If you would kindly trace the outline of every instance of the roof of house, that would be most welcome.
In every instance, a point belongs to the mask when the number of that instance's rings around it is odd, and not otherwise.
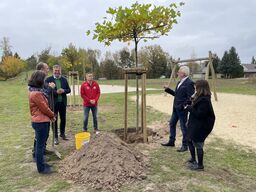
[[[244,72],[256,72],[256,64],[242,64],[243,68],[244,68]]]

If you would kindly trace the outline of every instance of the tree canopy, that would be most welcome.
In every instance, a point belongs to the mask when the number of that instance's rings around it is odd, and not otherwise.
[[[163,75],[167,76],[167,71],[168,57],[168,53],[164,52],[162,48],[158,45],[153,45],[155,46],[146,46],[142,48],[139,52],[139,62],[148,69],[147,73],[147,77],[150,78],[158,78]]]
[[[256,64],[256,61],[253,55],[252,59],[251,64]]]
[[[78,64],[79,58],[79,53],[76,47],[71,43],[70,43],[68,47],[69,48],[64,48],[61,53],[65,61],[63,63],[65,64],[66,68],[70,69],[70,68],[74,71],[75,66]]]
[[[118,8],[110,8],[106,11],[110,16],[110,18],[105,17],[102,23],[97,22],[94,30],[93,39],[96,39],[100,42],[102,42],[106,45],[110,45],[112,41],[117,40],[124,42],[129,42],[133,40],[135,43],[135,62],[137,67],[137,46],[140,40],[148,41],[146,39],[152,39],[160,37],[162,35],[166,35],[173,28],[173,24],[177,24],[177,19],[181,14],[178,8],[185,3],[181,3],[178,5],[174,3],[170,4],[168,7],[162,6],[153,6],[150,4],[140,4],[137,2],[132,4],[130,8],[126,7],[119,6]],[[90,30],[88,30],[86,35],[90,35]]]
[[[0,43],[0,46],[2,50],[2,59],[5,57],[12,56],[11,46],[12,47],[10,44],[9,38],[7,37],[3,37],[3,39]]]
[[[26,63],[22,60],[13,56],[5,56],[0,66],[0,75],[1,79],[7,80],[9,78],[15,77],[17,75],[26,68]]]
[[[225,52],[220,63],[219,68],[219,72],[224,74],[226,78],[231,78],[242,77],[243,75],[243,68],[241,65],[241,63],[238,55],[236,52],[236,51],[235,47],[231,47],[229,51],[225,51]]]

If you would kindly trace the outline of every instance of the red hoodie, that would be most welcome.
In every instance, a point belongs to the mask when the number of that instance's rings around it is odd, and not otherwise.
[[[83,99],[83,105],[86,106],[97,106],[99,97],[100,97],[100,89],[98,83],[96,81],[92,81],[92,82],[91,86],[87,81],[85,82],[81,85],[80,92],[81,96]],[[93,104],[89,101],[91,100],[95,100],[95,104]]]

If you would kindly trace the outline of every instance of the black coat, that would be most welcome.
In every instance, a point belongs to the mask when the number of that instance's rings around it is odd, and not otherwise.
[[[199,96],[193,103],[192,105],[187,107],[187,109],[190,113],[188,123],[188,139],[193,141],[196,142],[204,142],[204,141],[208,135],[209,135],[213,128],[215,120],[215,116],[212,105],[211,101],[210,96]]]
[[[165,92],[166,92],[174,96],[173,108],[180,110],[184,110],[184,106],[185,106],[188,100],[190,100],[190,99],[194,92],[194,83],[191,79],[187,78],[181,85],[178,89],[178,86],[179,82],[177,83],[175,91],[169,88],[165,88]]]

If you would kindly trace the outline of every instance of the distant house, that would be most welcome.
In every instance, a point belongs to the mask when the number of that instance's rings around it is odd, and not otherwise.
[[[196,71],[192,72],[192,78],[199,79],[204,79],[205,78],[206,70],[207,69],[205,64],[204,63],[200,64],[202,63],[199,64],[195,63],[199,66],[196,68]]]
[[[244,71],[244,77],[248,78],[249,77],[256,77],[256,64],[242,64]]]
[[[199,79],[205,79],[206,72],[207,68],[206,66],[201,66],[201,67],[200,71],[197,71],[192,74],[192,78]],[[219,73],[216,73],[216,78],[219,79],[224,78],[224,75]],[[211,77],[212,76],[208,77],[211,78]],[[211,71],[210,72],[211,74]]]

